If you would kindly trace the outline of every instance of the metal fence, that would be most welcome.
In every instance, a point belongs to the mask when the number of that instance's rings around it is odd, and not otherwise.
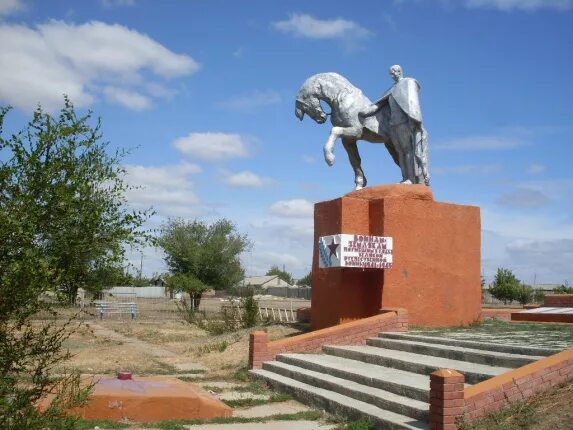
[[[180,320],[185,318],[181,300],[165,298],[138,298],[128,294],[117,294],[87,302],[78,300],[73,304],[66,306],[57,306],[61,318],[79,313],[80,318],[89,319],[118,320],[130,320],[132,316],[132,307],[135,311],[135,320]],[[302,307],[310,307],[310,301],[304,299],[292,298],[293,299],[265,296],[259,296],[257,300],[261,320],[275,321],[288,323],[296,321],[296,311]],[[232,297],[206,297],[201,300],[198,310],[207,318],[216,319],[222,316],[225,307],[238,309],[241,301]],[[47,312],[42,312],[37,315],[37,319],[52,319],[51,314]],[[117,311],[124,308],[129,309],[129,312]],[[108,308],[116,312],[105,312]],[[102,307],[104,311],[103,317],[101,311]]]

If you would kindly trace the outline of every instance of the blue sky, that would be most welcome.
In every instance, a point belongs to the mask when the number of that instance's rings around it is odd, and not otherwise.
[[[322,147],[330,131],[329,123],[320,126],[306,118],[301,124],[294,115],[294,97],[304,80],[315,73],[333,71],[342,74],[374,100],[392,84],[386,69],[397,62],[422,84],[421,100],[425,126],[430,135],[430,170],[435,200],[482,207],[482,272],[491,281],[497,267],[509,267],[526,283],[573,283],[573,143],[573,0],[401,0],[349,2],[317,1],[266,2],[113,0],[73,1],[0,0],[0,103],[14,105],[10,126],[19,127],[38,103],[56,112],[65,92],[80,109],[90,108],[103,120],[103,134],[114,146],[139,147],[125,160],[129,182],[145,187],[128,194],[133,207],[155,207],[157,214],[148,226],[154,229],[171,216],[204,219],[229,218],[254,241],[254,249],[242,257],[249,275],[263,274],[274,263],[301,277],[311,268],[313,203],[341,196],[353,189],[353,175],[339,141],[336,147],[337,163],[329,169],[322,159]],[[361,142],[359,146],[370,185],[399,182],[399,172],[382,146]],[[143,263],[146,274],[165,271],[159,250],[145,249]],[[130,253],[134,263],[139,267],[139,253]]]

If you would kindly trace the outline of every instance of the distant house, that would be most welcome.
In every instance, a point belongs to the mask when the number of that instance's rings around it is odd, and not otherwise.
[[[259,276],[247,277],[236,286],[239,288],[249,288],[261,290],[264,295],[280,297],[310,299],[310,287],[302,286],[292,286],[277,276],[279,275],[269,275],[267,276]]]
[[[247,277],[242,280],[238,285],[238,287],[244,287],[261,288],[265,290],[272,287],[290,287],[292,286],[283,280],[277,275],[268,275],[266,276],[257,276]]]

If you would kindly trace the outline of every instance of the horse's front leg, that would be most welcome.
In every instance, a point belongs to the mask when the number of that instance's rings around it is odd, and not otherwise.
[[[336,139],[343,137],[348,137],[357,139],[361,134],[361,128],[353,127],[340,127],[336,126],[332,128],[332,129],[328,139],[324,147],[324,157],[326,162],[330,167],[335,163],[334,147]]]
[[[350,163],[354,171],[355,175],[355,189],[358,190],[363,188],[367,185],[367,181],[361,166],[361,160],[357,146],[356,139],[343,137],[342,140],[343,145],[348,155]]]

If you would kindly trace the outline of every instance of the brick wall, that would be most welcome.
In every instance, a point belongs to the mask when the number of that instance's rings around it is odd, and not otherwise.
[[[573,307],[573,294],[548,294],[544,296],[544,306],[551,307]]]
[[[446,369],[441,369],[431,374],[430,379],[430,430],[453,430],[458,428],[459,423],[463,420],[470,422],[514,402],[523,401],[540,391],[544,391],[563,382],[573,379],[573,348],[505,373],[480,383],[464,389],[464,376],[458,372]]]
[[[310,352],[320,350],[323,345],[343,344],[347,345],[358,344],[364,344],[367,338],[375,336],[380,332],[389,331],[408,331],[408,315],[406,310],[401,308],[386,308],[381,310],[379,315],[350,322],[275,341],[269,343],[267,333],[262,331],[251,333],[249,349],[249,368],[260,368],[263,362],[273,360],[277,354],[289,352]]]

